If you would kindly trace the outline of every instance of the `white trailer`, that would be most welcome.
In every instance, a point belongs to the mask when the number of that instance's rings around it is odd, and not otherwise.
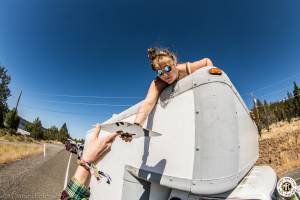
[[[220,198],[225,199],[271,199],[278,179],[273,169],[267,166],[254,166],[257,159],[259,151],[257,126],[251,118],[247,107],[238,92],[224,72],[220,75],[213,75],[208,72],[214,67],[204,67],[165,89],[160,96],[156,106],[145,123],[145,127],[163,135],[159,137],[147,137],[134,140],[129,144],[117,139],[114,143],[111,151],[97,166],[112,177],[112,182],[109,186],[105,181],[98,183],[93,177],[90,184],[91,190],[91,200],[133,200],[137,199],[144,200],[161,200],[174,199],[188,200]],[[110,123],[120,121],[133,122],[141,102],[136,105],[113,117],[103,123]],[[108,133],[101,131],[102,136]],[[90,139],[88,134],[86,140]]]

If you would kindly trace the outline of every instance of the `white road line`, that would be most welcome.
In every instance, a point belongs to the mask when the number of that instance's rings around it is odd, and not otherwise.
[[[72,155],[72,153],[70,153],[70,155],[67,167],[65,177],[64,187],[63,190],[67,187],[68,176],[69,172],[70,163]]]
[[[46,156],[46,144],[44,142],[44,159]]]

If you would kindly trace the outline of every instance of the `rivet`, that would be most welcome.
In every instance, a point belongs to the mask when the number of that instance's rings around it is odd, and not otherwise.
[[[196,114],[199,114],[199,111],[196,111]]]
[[[169,181],[172,182],[174,180],[170,178]]]
[[[196,151],[199,151],[201,149],[198,147],[196,147]]]
[[[195,84],[194,82],[194,86],[197,86],[196,82]]]
[[[147,176],[147,180],[149,180],[151,178],[151,174],[149,173]]]

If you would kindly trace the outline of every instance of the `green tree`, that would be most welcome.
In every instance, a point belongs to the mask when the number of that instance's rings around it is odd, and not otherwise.
[[[16,110],[17,109],[14,109],[6,113],[5,118],[5,119],[4,123],[6,127],[12,129],[17,130],[20,120],[20,119]]]
[[[8,111],[7,100],[10,95],[11,95],[8,86],[10,82],[11,78],[7,73],[7,71],[4,67],[0,66],[0,127],[4,127],[4,114]]]
[[[271,121],[271,112],[269,106],[269,105],[266,100],[264,100],[263,109],[263,113],[262,118],[265,129],[266,127],[268,131],[270,131],[269,126],[270,126],[272,122]]]
[[[291,92],[287,92],[287,98],[283,100],[271,103],[267,103],[267,101],[262,102],[258,99],[252,110],[252,115],[254,116],[257,127],[258,127],[259,133],[261,133],[261,130],[265,128],[269,131],[269,126],[273,123],[280,121],[285,121],[286,119],[289,123],[293,118],[298,117],[300,117],[300,89],[296,83],[295,81],[294,84],[293,95]]]
[[[296,117],[296,111],[295,104],[293,102],[293,97],[291,93],[289,91],[287,94],[287,100],[285,102],[285,107],[287,120],[290,124],[292,118],[295,117]]]
[[[30,131],[31,135],[30,136],[38,140],[43,139],[43,135],[44,136],[42,124],[39,118],[36,118],[30,126],[29,124],[28,131]]]
[[[292,83],[294,84],[294,88],[293,92],[294,98],[294,102],[296,114],[299,118],[300,114],[300,91],[298,85],[297,86],[296,82]]]
[[[58,140],[58,136],[59,132],[58,128],[56,126],[52,126],[48,129],[47,130],[47,131],[45,135],[44,136],[45,139],[52,140]]]
[[[31,133],[32,131],[32,125],[30,124],[25,124],[25,131],[26,131]]]
[[[62,142],[63,143],[65,143],[70,136],[68,132],[68,129],[66,123],[64,123],[60,129],[59,131],[59,135],[58,140]]]
[[[78,141],[83,144],[85,143],[85,140],[83,138]]]
[[[253,101],[253,107],[252,112],[254,119],[255,122],[257,126],[259,135],[261,135],[261,131],[263,127],[261,121],[260,116],[261,118],[260,114],[261,115],[260,111],[262,106],[262,104],[258,98],[256,101]]]

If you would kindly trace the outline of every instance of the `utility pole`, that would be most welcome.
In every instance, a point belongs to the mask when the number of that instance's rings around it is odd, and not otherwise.
[[[253,92],[251,92],[252,101],[254,102],[254,107],[256,111],[258,118],[258,122],[259,120],[259,115],[257,107],[257,100],[254,96]]]
[[[254,107],[255,111],[257,114],[257,127],[259,128],[259,134],[261,137],[261,132],[260,131],[261,131],[259,127],[260,127],[260,119],[259,112],[257,108],[257,100],[254,96],[253,92],[251,92],[251,97],[254,103]]]
[[[17,111],[20,99],[22,94],[22,89],[21,91],[18,98],[16,106],[16,113]]]

